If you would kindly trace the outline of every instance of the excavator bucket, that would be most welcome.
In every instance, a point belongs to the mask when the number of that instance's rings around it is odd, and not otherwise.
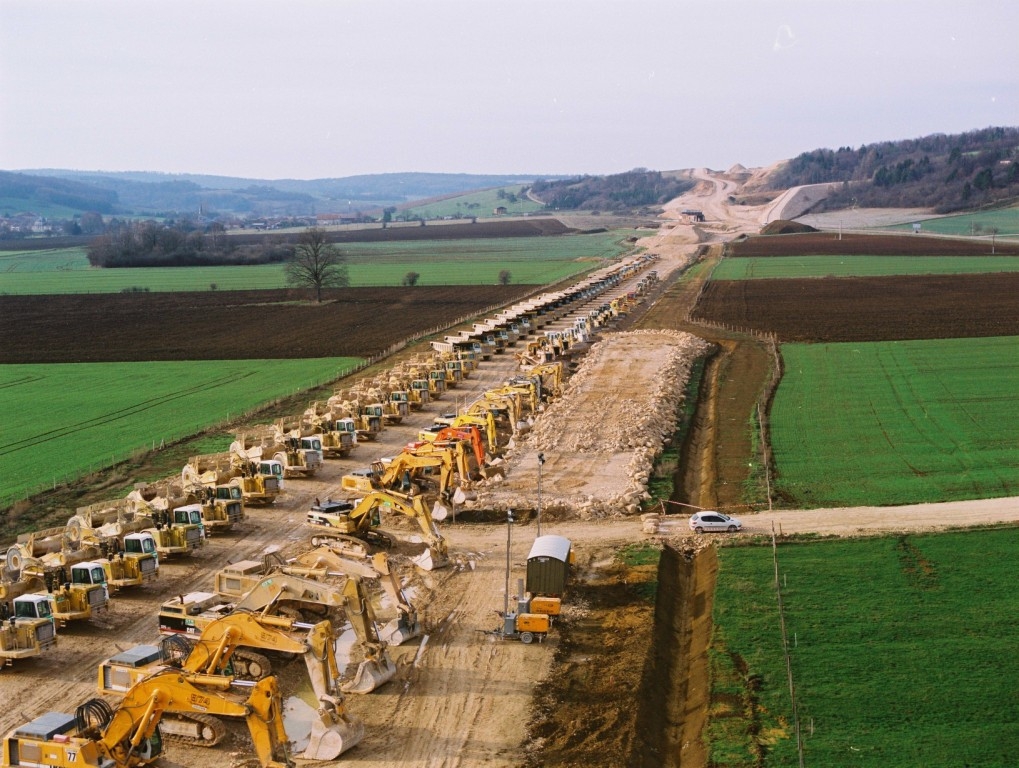
[[[309,743],[302,757],[309,760],[328,761],[335,760],[343,753],[352,748],[362,741],[364,736],[364,724],[359,719],[339,714],[336,705],[330,701],[323,700],[323,706],[319,711],[319,718],[313,723]]]
[[[401,620],[401,618],[394,618],[379,630],[379,637],[390,646],[398,646],[409,640],[420,636],[422,631],[420,622],[415,621],[412,626],[409,622]]]
[[[353,680],[343,684],[340,689],[345,693],[367,694],[374,690],[392,678],[396,672],[396,666],[386,653],[381,659],[365,659],[358,667],[357,672]]]
[[[436,501],[433,506],[431,513],[432,520],[440,521],[445,520],[449,514],[449,510],[440,501]]]
[[[449,564],[449,559],[434,549],[435,548],[430,547],[419,555],[411,558],[411,561],[418,567],[425,571],[429,571],[442,568]]]

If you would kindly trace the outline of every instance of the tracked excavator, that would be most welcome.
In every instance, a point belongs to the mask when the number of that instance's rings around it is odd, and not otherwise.
[[[282,604],[309,603],[312,594],[319,595],[317,605],[331,603],[330,608],[339,607],[352,626],[358,641],[355,647],[364,655],[352,680],[342,683],[341,690],[347,693],[368,693],[392,678],[396,669],[387,649],[387,644],[381,639],[369,596],[361,578],[352,574],[347,576],[342,587],[311,581],[315,586],[309,586],[309,580],[277,572],[265,577],[235,604],[235,611],[254,611],[263,617]]]
[[[424,535],[427,548],[422,554],[411,560],[425,571],[444,567],[449,564],[447,544],[436,526],[433,518],[440,520],[445,518],[446,508],[437,508],[430,514],[426,509],[421,497],[401,494],[390,490],[371,492],[357,502],[347,502],[342,509],[338,506],[329,510],[312,508],[307,514],[306,523],[319,529],[312,540],[315,545],[324,543],[350,541],[357,545],[362,545],[362,541],[391,542],[390,536],[376,529],[381,523],[382,511],[395,512],[415,520]]]
[[[473,483],[482,476],[480,471],[472,469],[467,451],[458,443],[438,444],[426,442],[419,444],[411,444],[387,463],[382,461],[374,462],[367,471],[363,470],[347,474],[341,480],[342,489],[358,493],[369,493],[376,491],[394,490],[406,495],[410,495],[427,492],[431,498],[438,499],[432,513],[444,517],[443,510],[438,508],[443,500],[447,500],[456,487],[470,489]]]
[[[215,574],[215,590],[226,599],[237,599],[247,594],[275,572],[343,587],[349,577],[356,576],[366,583],[377,579],[383,590],[397,610],[397,616],[378,629],[379,638],[391,645],[399,645],[422,634],[417,612],[404,590],[395,571],[390,565],[386,553],[380,552],[369,556],[366,551],[352,556],[349,549],[341,553],[327,546],[320,546],[289,560],[284,560],[275,553],[265,555],[262,561],[243,560],[226,567]],[[277,600],[280,612],[285,614],[292,609],[282,605],[283,600]],[[316,604],[314,612],[320,613]]]
[[[275,677],[247,685],[225,676],[191,675],[174,669],[163,669],[132,686],[115,709],[102,699],[92,699],[79,706],[74,715],[49,712],[15,729],[4,738],[0,766],[48,766],[52,768],[69,768],[73,766],[101,766],[105,768],[130,768],[152,764],[162,754],[163,740],[159,722],[169,713],[189,713],[245,719],[259,762],[263,768],[285,768],[293,763],[287,755],[288,737],[284,727],[281,698]],[[313,726],[311,742],[303,756],[311,760],[333,760],[363,739],[363,723],[328,708],[330,704],[325,701]]]
[[[312,639],[324,630],[290,616],[276,615],[282,612],[296,613],[302,609],[320,616],[342,616],[350,621],[358,638],[356,649],[363,655],[352,680],[342,683],[343,692],[368,693],[393,677],[396,668],[375,628],[375,619],[367,593],[359,577],[348,577],[343,585],[329,584],[278,572],[259,578],[236,602],[226,602],[221,594],[200,592],[180,596],[162,604],[159,614],[159,631],[167,635],[198,636],[204,644],[225,638],[240,650],[231,653],[236,671],[251,679],[271,673],[271,661],[258,650],[287,655],[304,655],[310,671],[310,658],[307,654]],[[241,579],[226,569],[217,575],[217,587],[225,590],[247,586],[250,579]],[[307,641],[293,636],[295,630],[313,629]],[[334,648],[329,647],[330,666],[335,667]],[[365,605],[369,611],[364,619]]]

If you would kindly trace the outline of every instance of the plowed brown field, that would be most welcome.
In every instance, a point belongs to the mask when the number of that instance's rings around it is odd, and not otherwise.
[[[179,293],[145,293],[29,296],[0,296],[0,363],[117,362],[167,360],[272,359],[354,356],[370,356],[415,333],[427,331],[497,304],[509,303],[528,293],[528,286],[507,286],[354,288],[329,291],[329,301],[318,304],[306,301],[307,293],[282,290]]]
[[[777,335],[780,342],[813,342],[874,341],[1019,335],[1019,274],[1001,273],[995,274],[886,277],[709,281],[693,314],[694,320],[704,320]]]

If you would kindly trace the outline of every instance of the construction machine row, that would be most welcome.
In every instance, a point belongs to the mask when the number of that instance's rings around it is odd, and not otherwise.
[[[118,590],[141,588],[157,580],[162,561],[195,555],[210,537],[224,535],[244,524],[255,506],[269,509],[291,484],[313,476],[329,460],[354,458],[359,445],[441,400],[494,354],[515,354],[519,371],[468,404],[437,412],[432,426],[417,430],[399,453],[343,475],[335,498],[316,499],[306,516],[309,545],[295,557],[237,561],[214,575],[208,590],[166,599],[153,626],[165,639],[110,656],[99,668],[99,692],[124,698],[119,706],[86,701],[74,717],[49,712],[5,737],[0,765],[148,764],[161,753],[160,734],[196,745],[215,745],[225,732],[219,717],[245,717],[262,765],[288,764],[287,739],[278,716],[280,691],[271,675],[274,657],[304,657],[311,686],[321,704],[306,758],[333,759],[362,739],[364,726],[346,712],[343,695],[373,692],[397,671],[388,649],[420,635],[421,622],[385,552],[395,539],[382,525],[390,515],[407,518],[418,527],[425,549],[411,561],[423,571],[446,567],[453,559],[439,524],[483,482],[502,472],[501,452],[563,389],[566,371],[561,357],[632,306],[658,280],[647,254],[596,274],[566,290],[531,298],[430,346],[433,352],[403,362],[379,375],[343,386],[297,415],[239,431],[227,452],[190,457],[177,476],[139,485],[125,497],[79,508],[64,526],[25,534],[6,547],[0,570],[0,669],[56,648],[58,629],[71,620],[86,622],[108,610]],[[511,611],[507,602],[497,636],[526,642],[542,639],[559,613],[561,595],[531,589],[530,574]],[[356,637],[354,673],[342,679],[337,671],[335,628],[349,623]],[[380,621],[373,606],[372,586],[381,587],[397,615]],[[597,303],[601,293],[640,273],[637,290]]]

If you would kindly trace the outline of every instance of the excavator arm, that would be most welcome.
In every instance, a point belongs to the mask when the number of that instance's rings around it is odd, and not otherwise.
[[[184,663],[184,670],[191,673],[222,674],[237,650],[241,647],[275,651],[280,653],[303,654],[308,650],[307,644],[290,636],[287,632],[295,628],[295,622],[291,619],[275,616],[249,613],[245,611],[235,611],[212,622],[205,627]]]

